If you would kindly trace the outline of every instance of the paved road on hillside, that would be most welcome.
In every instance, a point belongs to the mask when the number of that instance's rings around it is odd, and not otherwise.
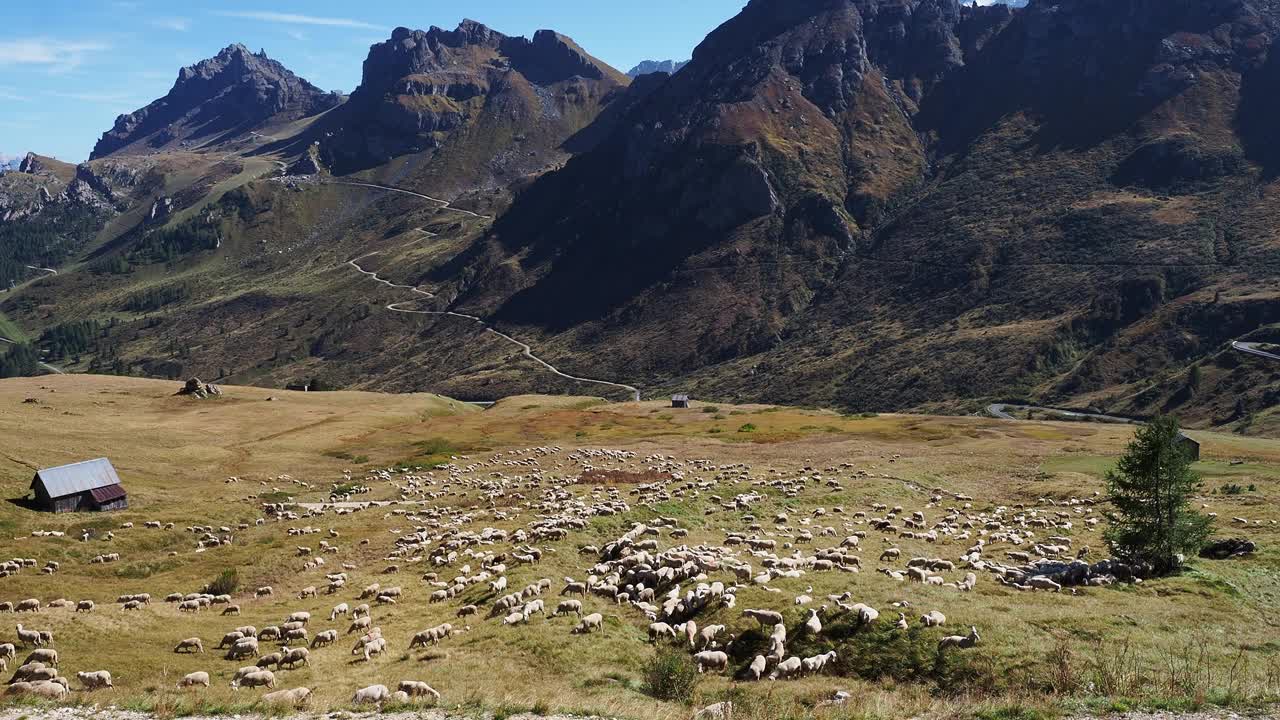
[[[519,348],[525,357],[540,365],[556,376],[576,382],[610,387],[627,391],[637,403],[641,400],[641,392],[637,387],[626,384],[571,375],[562,371],[536,354],[530,345],[496,329],[480,317],[449,311],[435,311],[406,309],[402,306],[411,304],[416,301],[389,304],[385,307],[388,311],[413,315],[446,316],[460,318],[480,325],[485,331]],[[365,183],[339,182],[335,181],[330,184],[369,188],[405,194],[440,204],[440,209],[463,214],[482,219],[492,219],[472,212],[451,207],[448,202],[425,195],[396,188]],[[436,297],[431,293],[414,286],[394,283],[381,277],[376,273],[365,269],[357,263],[361,260],[379,253],[374,252],[351,260],[346,263],[362,274],[389,288],[406,290],[428,299]],[[418,229],[430,237],[437,237],[434,232]]]
[[[1280,355],[1275,354],[1259,349],[1262,344],[1258,343],[1234,341],[1231,346],[1236,351],[1268,359],[1280,361]]]
[[[39,366],[55,374],[61,375],[65,374],[64,371],[52,365],[37,361]],[[0,343],[14,345],[18,344],[16,342],[4,337],[0,337]]]
[[[993,404],[987,407],[988,414],[997,419],[1014,420],[1019,419],[1007,413],[1007,409],[1038,411],[1075,419],[1092,419],[1107,422],[1122,424],[1140,424],[1140,422],[1132,419],[1101,414],[1077,411],[1072,411],[1036,406],[1008,404]]]

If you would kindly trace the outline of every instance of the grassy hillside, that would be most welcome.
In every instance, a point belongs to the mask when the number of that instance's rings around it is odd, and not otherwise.
[[[54,608],[10,620],[54,632],[63,674],[107,668],[116,678],[114,695],[73,694],[76,703],[108,702],[167,714],[246,711],[261,691],[227,687],[240,662],[224,660],[212,647],[233,626],[277,624],[293,610],[311,611],[310,631],[348,628],[346,619],[327,620],[332,605],[358,602],[360,589],[372,582],[404,588],[398,604],[373,606],[373,618],[391,644],[389,655],[365,663],[349,654],[353,636],[312,652],[311,665],[277,672],[279,687],[316,687],[312,709],[345,709],[355,688],[415,678],[432,684],[449,707],[581,711],[617,717],[687,718],[689,706],[652,699],[641,680],[654,650],[645,636],[649,620],[634,607],[591,595],[585,608],[605,615],[603,634],[570,635],[575,620],[534,618],[514,628],[484,617],[495,595],[481,582],[446,602],[430,603],[426,572],[446,578],[478,572],[478,558],[439,567],[417,555],[395,558],[396,539],[420,527],[433,531],[528,530],[538,518],[615,498],[629,505],[621,514],[597,515],[562,540],[528,540],[543,553],[534,564],[509,564],[512,589],[548,577],[551,609],[566,577],[583,580],[598,557],[579,548],[605,545],[635,524],[670,517],[689,537],[656,536],[660,551],[680,544],[722,546],[729,530],[776,538],[780,555],[811,554],[867,527],[858,515],[879,502],[939,520],[949,508],[979,517],[1006,506],[1073,523],[1034,532],[1038,540],[1059,532],[1101,557],[1097,506],[1070,503],[1101,490],[1100,476],[1124,447],[1129,429],[1110,426],[907,416],[856,416],[765,406],[705,406],[676,411],[657,403],[607,404],[592,398],[511,397],[485,411],[437,396],[354,393],[294,393],[228,386],[222,399],[202,401],[173,396],[176,383],[95,376],[0,381],[0,490],[7,499],[23,497],[35,468],[103,455],[112,457],[130,494],[131,509],[112,515],[45,515],[13,502],[0,504],[0,528],[10,555],[62,563],[54,576],[30,570],[0,580],[0,601],[94,599],[93,614]],[[1200,501],[1218,516],[1218,533],[1250,536],[1262,547],[1257,557],[1197,563],[1182,577],[1067,593],[1021,592],[981,572],[974,592],[898,582],[875,570],[917,556],[956,558],[971,541],[930,542],[868,533],[860,548],[863,572],[817,571],[738,588],[736,609],[711,609],[697,616],[699,626],[722,622],[736,638],[732,671],[745,664],[760,638],[742,608],[771,608],[786,614],[790,652],[805,656],[836,646],[843,659],[823,673],[776,683],[734,682],[727,673],[703,675],[694,703],[733,698],[746,717],[950,717],[1136,706],[1249,705],[1280,694],[1280,648],[1269,637],[1279,596],[1280,442],[1200,432],[1208,487]],[[197,591],[229,568],[237,571],[240,617],[220,617],[218,607],[192,616],[158,600],[169,593]],[[332,509],[287,522],[263,516],[262,502],[324,503],[334,485],[367,485],[353,501],[393,503],[339,515]],[[856,632],[826,596],[846,592],[883,612],[876,626]],[[972,625],[983,633],[978,648],[938,657],[936,639]],[[443,622],[453,622],[457,634],[434,648],[409,650],[411,634]],[[803,593],[828,606],[821,637],[807,637],[800,626],[810,614],[793,600]],[[348,585],[331,596],[300,600],[295,594],[348,566]],[[192,525],[225,526],[233,544],[197,551]],[[188,693],[173,689],[178,678],[197,669],[210,672],[214,687]],[[296,547],[318,548],[321,539],[337,547],[322,568],[307,568]],[[137,612],[120,612],[117,595],[149,591],[158,601]],[[205,640],[206,654],[174,655],[175,642],[195,635]],[[640,479],[668,478],[665,498],[638,495]],[[921,629],[915,617],[934,608],[947,614],[945,629]],[[913,630],[896,632],[894,602],[909,602]],[[726,510],[721,501],[754,491],[762,496],[746,510]],[[526,542],[510,540],[471,549],[512,555]],[[819,708],[837,688],[853,692],[845,708]],[[888,544],[900,546],[904,560],[877,562]],[[984,551],[994,560],[1017,548],[1000,542]],[[117,564],[90,564],[93,555],[119,552]],[[480,605],[480,616],[456,618],[464,604]],[[254,599],[253,588],[273,585],[275,597]],[[762,559],[732,546],[728,549],[759,568]],[[787,548],[804,528],[819,538]],[[733,584],[733,573],[716,570],[707,579]],[[175,523],[171,530],[143,528],[150,520]],[[321,534],[290,537],[288,530],[305,526]],[[37,529],[66,532],[64,537],[33,537]],[[601,447],[635,454],[602,456]]]

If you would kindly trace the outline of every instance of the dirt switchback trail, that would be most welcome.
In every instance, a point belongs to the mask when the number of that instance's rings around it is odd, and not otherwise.
[[[524,356],[542,366],[556,376],[576,382],[605,386],[627,391],[637,403],[641,400],[641,391],[636,387],[628,384],[571,375],[562,371],[536,354],[530,345],[496,329],[482,318],[451,311],[435,311],[406,309],[401,306],[413,304],[416,300],[386,305],[386,310],[405,314],[455,317],[479,324],[488,332],[519,348]],[[491,218],[469,211],[451,207],[449,202],[426,195],[396,188],[366,183],[332,181],[330,184],[374,189],[405,194],[439,204],[440,209],[486,220]],[[378,253],[374,252],[352,259],[346,263],[360,273],[389,288],[406,290],[429,299],[436,297],[431,293],[414,286],[394,283],[359,265],[359,261]],[[436,237],[435,233],[423,230],[430,237]]]

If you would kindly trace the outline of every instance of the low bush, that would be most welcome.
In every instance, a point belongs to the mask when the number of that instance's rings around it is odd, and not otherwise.
[[[658,699],[686,703],[691,702],[700,679],[695,663],[689,655],[672,649],[663,649],[647,662],[644,668],[644,689],[650,695]]]

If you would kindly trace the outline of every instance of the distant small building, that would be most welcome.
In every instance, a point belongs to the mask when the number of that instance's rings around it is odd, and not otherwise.
[[[1198,462],[1201,458],[1201,447],[1200,442],[1183,433],[1179,433],[1178,444],[1193,462]]]
[[[672,396],[672,402],[671,407],[674,408],[686,409],[690,407],[690,396],[686,394],[677,394]]]
[[[128,507],[127,494],[116,471],[108,459],[100,458],[78,463],[40,470],[35,475],[30,487],[34,491],[36,504],[39,509],[55,513],[122,510]]]

